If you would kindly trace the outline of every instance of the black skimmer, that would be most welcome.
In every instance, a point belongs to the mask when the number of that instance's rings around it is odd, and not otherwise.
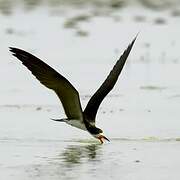
[[[114,66],[110,73],[100,87],[90,99],[84,111],[83,111],[81,106],[79,94],[78,92],[69,81],[55,70],[38,58],[31,54],[23,50],[14,47],[10,47],[10,50],[13,54],[16,57],[23,63],[40,82],[48,88],[54,90],[61,102],[65,112],[67,118],[59,119],[52,119],[56,121],[65,122],[70,125],[83,130],[88,131],[91,135],[100,140],[101,144],[105,140],[110,141],[103,135],[103,131],[95,126],[95,121],[97,112],[101,103],[105,97],[113,88],[119,76],[129,54],[132,48],[137,36],[136,36],[131,43],[123,53]]]

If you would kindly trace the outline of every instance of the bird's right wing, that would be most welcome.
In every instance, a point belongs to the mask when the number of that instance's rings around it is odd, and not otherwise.
[[[111,91],[115,84],[122,70],[128,56],[132,48],[137,36],[134,39],[124,52],[116,63],[108,76],[100,87],[91,98],[88,103],[83,113],[84,113],[84,115],[88,117],[89,121],[93,123],[95,122],[95,118],[99,107],[101,103],[107,94]]]
[[[27,52],[23,50],[16,48],[10,47],[10,50],[13,54],[16,57],[21,61],[23,65],[25,65],[38,80],[44,85],[48,88],[53,89],[60,99],[66,114],[69,119],[77,119],[82,120],[82,110],[79,97],[79,93],[78,92],[66,78],[61,75],[56,71],[48,65],[38,58]]]

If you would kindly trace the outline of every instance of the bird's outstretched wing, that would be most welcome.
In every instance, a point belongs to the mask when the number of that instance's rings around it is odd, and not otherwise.
[[[132,48],[137,36],[136,36],[131,43],[124,52],[118,60],[114,66],[110,73],[106,79],[103,83],[91,98],[88,103],[83,113],[84,113],[84,116],[88,117],[88,120],[93,123],[95,122],[96,115],[99,107],[101,103],[107,94],[111,91],[115,84],[119,76],[129,54]]]
[[[16,48],[10,47],[10,50],[13,54],[16,57],[21,61],[23,65],[25,65],[38,80],[44,85],[48,88],[53,89],[60,99],[68,119],[77,119],[82,120],[82,110],[79,97],[79,93],[78,92],[66,78],[61,75],[56,71],[48,65],[38,58],[27,52],[23,50]]]

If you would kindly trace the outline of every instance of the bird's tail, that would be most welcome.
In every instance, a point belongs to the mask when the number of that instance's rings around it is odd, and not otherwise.
[[[62,122],[66,122],[68,120],[66,118],[58,119],[49,118],[52,119],[50,120]]]

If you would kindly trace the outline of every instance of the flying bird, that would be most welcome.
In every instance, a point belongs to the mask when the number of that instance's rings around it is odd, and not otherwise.
[[[97,112],[101,103],[106,96],[113,88],[121,72],[131,50],[133,46],[137,36],[136,36],[123,53],[117,61],[113,68],[105,80],[99,88],[90,99],[87,105],[83,111],[81,106],[79,93],[69,81],[55,70],[47,64],[38,58],[31,54],[23,50],[17,48],[11,47],[9,48],[13,55],[21,61],[42,84],[48,88],[54,90],[61,102],[65,112],[67,118],[59,119],[52,119],[60,122],[65,122],[70,125],[88,132],[94,137],[100,140],[101,144],[105,140],[109,141],[109,139],[103,135],[103,131],[100,128],[96,127],[95,123]]]

